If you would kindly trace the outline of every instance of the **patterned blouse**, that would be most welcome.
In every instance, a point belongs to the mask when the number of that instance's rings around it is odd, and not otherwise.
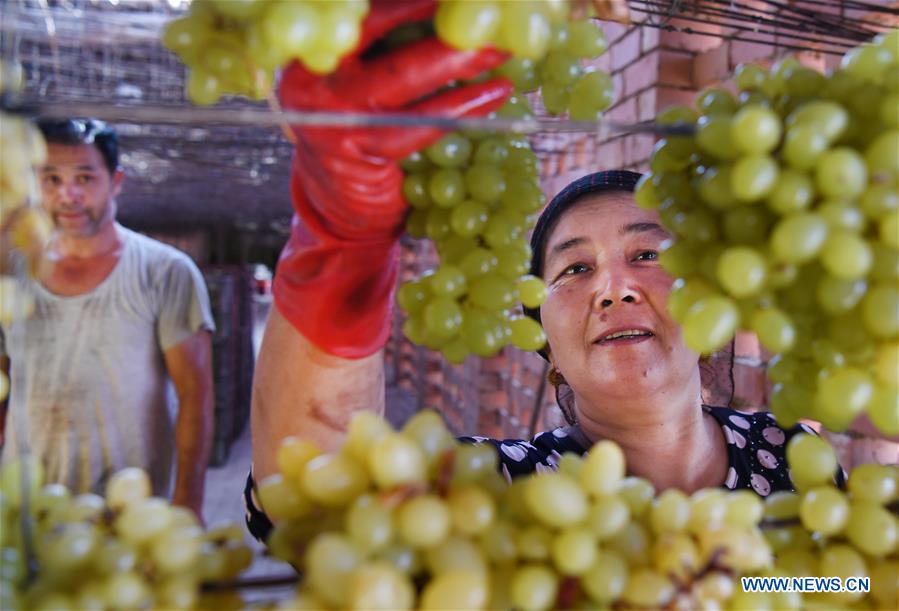
[[[814,430],[802,423],[788,430],[781,428],[769,412],[750,413],[722,407],[703,406],[704,410],[717,420],[722,429],[727,445],[729,469],[723,486],[729,489],[751,489],[764,498],[774,491],[794,491],[786,459],[786,444],[795,435],[803,432],[816,435]],[[460,438],[461,440],[478,443],[489,443],[495,446],[499,454],[502,473],[508,479],[536,472],[556,470],[560,456],[568,451],[582,456],[588,450],[577,440],[568,427],[562,427],[540,433],[531,440],[499,440],[476,436]],[[840,469],[836,475],[837,484],[843,486],[844,475]]]

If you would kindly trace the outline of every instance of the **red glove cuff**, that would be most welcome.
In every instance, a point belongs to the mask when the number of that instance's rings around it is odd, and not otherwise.
[[[372,355],[384,346],[391,332],[393,307],[399,260],[399,231],[387,239],[368,241],[340,239],[329,232],[311,206],[298,204],[305,198],[295,173],[292,182],[296,213],[293,219],[290,237],[280,256],[273,284],[273,296],[279,312],[304,336],[324,351],[343,358],[356,359]]]

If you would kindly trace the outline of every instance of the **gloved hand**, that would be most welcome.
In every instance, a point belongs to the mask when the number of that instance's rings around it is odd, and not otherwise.
[[[399,252],[398,239],[402,231],[407,205],[401,193],[403,173],[396,162],[439,139],[443,133],[434,128],[346,128],[294,127],[296,146],[292,175],[292,193],[295,212],[290,238],[280,257],[273,285],[274,300],[281,314],[308,339],[328,353],[345,358],[360,358],[373,354],[384,345],[389,334]],[[467,52],[453,50],[432,37],[369,59],[358,56],[369,45],[400,24],[432,18],[435,8],[434,0],[375,0],[363,26],[362,40],[355,54],[344,60],[337,71],[324,77],[314,75],[295,62],[285,71],[278,91],[282,104],[288,109],[405,112],[455,117],[484,115],[500,107],[513,89],[508,81],[499,78],[433,95],[435,91],[455,80],[470,79],[502,63],[506,56],[494,50]]]

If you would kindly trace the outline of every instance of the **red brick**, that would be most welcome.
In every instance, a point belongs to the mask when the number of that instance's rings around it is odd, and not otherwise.
[[[611,46],[609,51],[611,55],[611,67],[613,71],[618,71],[634,62],[639,58],[641,53],[640,42],[640,32],[638,28],[634,28],[622,38],[622,39]]]
[[[702,24],[685,20],[673,19],[671,25],[678,28],[688,28],[694,32],[705,32],[712,35],[697,34],[680,31],[661,30],[660,35],[660,45],[667,48],[698,52],[707,51],[721,44],[721,39],[714,35],[721,33],[722,27],[712,24]]]
[[[769,45],[739,40],[734,40],[729,43],[729,64],[732,69],[740,64],[747,63],[758,63],[764,65],[768,65],[773,54],[773,48]]]
[[[677,105],[685,105],[692,106],[696,96],[696,92],[692,90],[667,87],[659,87],[657,90],[657,108],[659,112],[670,106]]]
[[[695,88],[701,88],[716,83],[720,82],[728,78],[730,74],[730,67],[728,57],[728,45],[721,45],[697,55],[694,60],[692,66],[692,82]]]
[[[650,157],[655,140],[654,136],[646,134],[637,134],[629,137],[625,139],[625,165],[634,168],[642,168],[646,166]]]
[[[637,97],[638,111],[638,120],[643,121],[650,120],[654,118],[656,114],[656,102],[657,98],[655,89],[650,89],[640,93]]]
[[[638,121],[638,111],[637,98],[634,96],[625,99],[619,103],[607,112],[606,116],[609,120],[627,123],[634,123]]]
[[[667,50],[663,49],[658,52],[659,63],[658,70],[658,83],[664,85],[682,87],[693,87],[693,78],[692,76],[694,56],[695,55],[679,51]]]
[[[654,52],[645,56],[624,70],[623,74],[624,82],[624,87],[619,94],[621,97],[630,96],[639,92],[653,85],[658,81],[659,75],[659,52]]]
[[[628,26],[608,21],[601,21],[600,26],[606,35],[606,37],[611,46],[613,45],[628,32]]]
[[[660,34],[659,29],[651,27],[641,27],[641,52],[645,54],[657,48],[660,43]]]

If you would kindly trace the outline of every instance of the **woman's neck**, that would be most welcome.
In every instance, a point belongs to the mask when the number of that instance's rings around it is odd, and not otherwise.
[[[702,409],[701,388],[697,369],[696,380],[667,392],[654,392],[648,395],[635,394],[612,405],[585,405],[581,396],[576,399],[579,428],[591,444],[602,439],[611,439],[620,446],[626,457],[628,474],[650,480],[658,492],[671,488],[677,488],[689,493],[702,488],[718,486],[724,482],[728,466],[726,444],[721,429],[716,420]]]

